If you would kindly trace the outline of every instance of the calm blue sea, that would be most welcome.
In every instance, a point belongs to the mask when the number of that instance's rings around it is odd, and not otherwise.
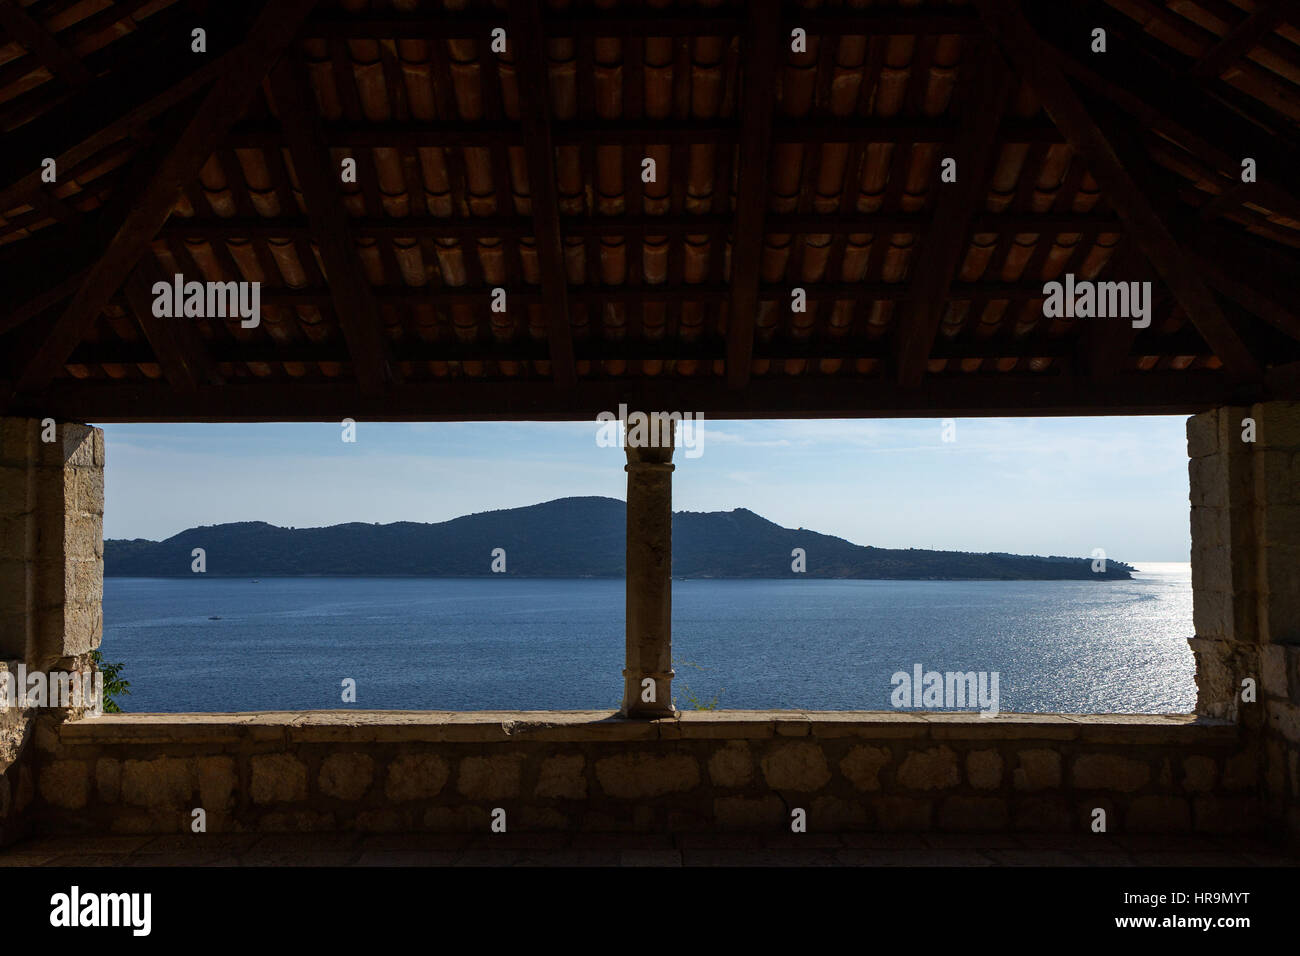
[[[415,579],[265,579],[258,581],[195,577],[184,579],[106,578],[104,655],[123,664],[132,688],[124,709],[137,713],[339,708],[342,679],[357,680],[357,708],[458,710],[615,708],[621,695],[624,597],[622,580]],[[1188,712],[1194,704],[1190,570],[1187,564],[1149,564],[1129,582],[684,581],[674,583],[674,649],[679,707],[693,698],[728,708],[890,709],[891,674],[914,669],[998,672],[1003,712]]]

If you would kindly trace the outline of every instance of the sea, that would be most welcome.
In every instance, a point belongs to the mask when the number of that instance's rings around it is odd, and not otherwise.
[[[109,578],[105,579],[103,658],[121,665],[131,693],[119,699],[127,712],[213,712],[338,709],[493,710],[614,709],[620,704],[624,658],[624,585],[622,580],[297,578],[235,579],[197,576],[181,579]],[[996,675],[1001,713],[1187,713],[1195,703],[1190,565],[1147,563],[1128,581],[1041,581],[685,580],[673,584],[674,698],[680,708],[862,710],[912,709],[897,674],[971,672]],[[343,700],[348,686],[355,686],[355,702]]]

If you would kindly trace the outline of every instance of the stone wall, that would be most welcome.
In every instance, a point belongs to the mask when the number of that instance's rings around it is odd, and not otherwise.
[[[89,426],[23,418],[0,418],[0,675],[23,664],[29,672],[80,671],[89,666],[89,657],[102,638],[104,454],[103,431]],[[0,707],[0,846],[24,832],[23,814],[33,795],[33,779],[30,754],[38,711]],[[66,715],[61,711],[40,710],[39,721],[56,722]]]
[[[25,812],[34,795],[33,755],[34,747],[30,746],[33,725],[28,713],[15,707],[0,709],[0,848],[25,834],[27,819]],[[16,670],[17,661],[0,661],[0,680],[8,672]]]
[[[790,830],[792,809],[805,809],[810,833],[822,830],[1088,832],[1095,807],[1107,812],[1107,832],[1247,832],[1257,829],[1256,766],[1239,745],[1238,728],[1224,721],[1173,716],[1107,717],[815,713],[689,712],[677,718],[626,721],[607,713],[455,713],[331,712],[231,715],[113,715],[70,722],[39,735],[36,822],[47,831],[187,833],[195,807],[206,811],[208,832],[325,830],[398,831],[488,831],[492,810],[503,808],[510,830]]]
[[[1256,755],[1263,812],[1270,832],[1300,842],[1300,403],[1271,402],[1245,407],[1224,407],[1188,420],[1195,638],[1190,642],[1195,654],[1199,714],[1241,721],[1244,746]]]
[[[24,659],[29,670],[78,670],[102,638],[104,463],[103,430],[79,424],[51,423],[47,430],[38,419],[0,418],[0,659]]]

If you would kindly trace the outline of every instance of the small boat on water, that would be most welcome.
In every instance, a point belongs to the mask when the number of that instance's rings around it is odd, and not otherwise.
[[[223,619],[219,616],[209,616],[208,620],[220,620]]]

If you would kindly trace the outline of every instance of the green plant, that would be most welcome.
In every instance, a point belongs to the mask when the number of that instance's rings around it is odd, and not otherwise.
[[[721,688],[707,703],[695,695],[680,676],[674,681],[674,690],[680,693],[689,709],[709,711],[718,709],[720,693],[725,692],[725,688]],[[706,669],[692,662],[683,662],[673,661],[674,672],[686,667],[692,668],[703,673]],[[678,701],[675,693],[672,702],[674,709],[678,709]]]
[[[96,648],[92,653],[92,661],[96,669],[103,673],[103,710],[108,713],[122,713],[123,711],[116,698],[121,695],[129,695],[130,682],[121,677],[124,666],[123,662],[111,663],[105,663],[100,650]]]

